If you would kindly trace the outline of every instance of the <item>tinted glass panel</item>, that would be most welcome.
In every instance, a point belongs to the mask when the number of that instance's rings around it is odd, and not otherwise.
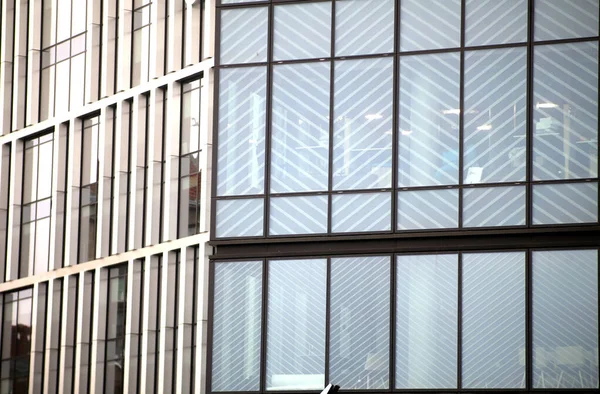
[[[458,226],[458,189],[445,189],[443,190],[403,191],[398,192],[398,230],[422,229],[445,228],[453,228]]]
[[[331,284],[330,381],[348,389],[387,389],[389,384],[390,292],[390,257],[361,257],[359,258],[337,258],[331,260]]]
[[[466,46],[498,44],[518,42],[523,42],[527,40],[527,1],[517,0],[466,0]]]
[[[296,234],[327,233],[327,206],[328,200],[327,196],[299,196],[297,197],[283,197],[271,198],[270,203],[270,227],[269,231],[270,235]]]
[[[225,69],[220,71],[219,114],[218,153],[217,195],[232,195],[255,194],[264,192],[264,162],[265,122],[266,68],[253,68]]]
[[[464,183],[521,181],[525,179],[526,157],[526,48],[516,48],[485,51],[466,52],[465,59],[464,166],[463,171]]]
[[[264,199],[236,199],[234,200],[223,200],[217,201],[216,216],[216,237],[222,237],[259,236],[263,234]]]
[[[331,52],[331,2],[326,2],[311,3],[276,6],[275,10],[273,56],[275,60],[327,57]]]
[[[285,261],[272,261],[269,265],[269,283],[267,325],[267,388],[271,390],[314,389],[322,389],[325,384],[324,378],[325,348],[326,260],[287,260]]]
[[[460,0],[403,0],[401,3],[400,20],[400,51],[408,51],[455,47],[460,46],[461,6]]]
[[[265,7],[255,7],[251,8],[231,9],[221,11],[220,62],[224,64],[263,62],[267,60],[267,33],[268,9]]]
[[[365,193],[363,194],[337,194],[332,196],[332,232],[386,231],[391,230],[391,197],[390,193]]]
[[[262,262],[256,262],[215,263],[212,369],[212,391],[258,391],[259,387],[260,333],[262,279]]]
[[[525,187],[495,187],[493,188],[481,188],[465,189],[463,196],[463,226],[468,227],[509,226],[525,225],[525,217],[526,197]]]
[[[392,97],[393,58],[381,58],[375,59],[340,61],[335,63],[334,146],[333,175],[333,186],[334,190],[379,188],[391,187]]]
[[[598,43],[585,42],[581,43],[540,46],[534,48],[534,97],[535,107],[534,112],[533,171],[534,179],[565,179],[598,177]]]
[[[314,63],[275,66],[273,73],[273,95],[271,155],[271,192],[318,191],[327,189],[328,179],[330,63],[320,62]]]
[[[456,388],[457,353],[458,255],[431,255],[397,256],[396,333],[396,388]]]
[[[462,328],[463,332],[462,353],[462,380],[464,388],[525,388],[525,366],[523,360],[525,349],[525,254],[522,252],[507,253],[465,254],[463,258],[463,271]]]
[[[336,11],[335,50],[335,56],[355,55],[381,53],[388,53],[393,51],[394,43],[394,0],[337,0],[335,7]]]
[[[572,250],[570,251],[542,251],[533,253],[533,383],[535,388],[598,388],[598,250]]]
[[[459,65],[460,59],[458,54],[436,54],[419,56],[401,57],[400,62],[400,109],[398,138],[399,142],[399,186],[419,186],[458,183],[459,115]]]
[[[550,40],[579,37],[598,36],[599,12],[599,4],[597,0],[535,0],[535,11],[534,18],[535,22],[534,31],[534,36],[535,40]]]
[[[533,224],[546,224],[577,223],[594,222],[598,221],[598,183],[595,182],[591,183],[579,183],[559,184],[533,185]]]

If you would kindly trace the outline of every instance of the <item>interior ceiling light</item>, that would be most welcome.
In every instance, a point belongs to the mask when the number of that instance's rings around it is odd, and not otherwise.
[[[365,115],[365,118],[368,120],[372,120],[381,119],[383,117],[382,115],[377,113],[378,114],[369,114]]]
[[[479,127],[478,125],[477,130],[484,131],[490,130],[492,129],[492,125],[490,124],[485,124],[480,126]]]
[[[401,130],[401,134],[404,135],[408,135],[412,134],[412,130]]]
[[[451,114],[460,114],[460,109],[446,109],[448,110],[443,110],[442,113],[446,115]]]
[[[537,103],[536,105],[536,109],[545,108],[557,108],[558,106],[558,104],[546,102],[547,103]]]

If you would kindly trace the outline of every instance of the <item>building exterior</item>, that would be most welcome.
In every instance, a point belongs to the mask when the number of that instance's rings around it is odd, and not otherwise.
[[[5,0],[0,12],[0,291],[1,323],[0,393],[216,393],[318,392],[329,382],[355,392],[598,392],[598,301],[600,230],[598,218],[598,114],[599,2],[589,0]]]

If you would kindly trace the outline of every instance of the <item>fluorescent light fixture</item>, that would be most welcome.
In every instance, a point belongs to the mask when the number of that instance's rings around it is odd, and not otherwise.
[[[485,124],[480,126],[479,127],[478,125],[477,130],[482,131],[487,131],[492,129],[492,125],[490,124]]]
[[[446,115],[451,114],[455,114],[457,115],[461,113],[460,109],[446,109],[448,110],[443,110],[442,113]]]
[[[381,119],[383,117],[382,115],[377,113],[378,114],[369,114],[365,115],[365,118],[368,120],[372,120]]]
[[[537,103],[536,105],[536,109],[545,108],[557,108],[558,106],[558,104],[552,103],[546,102],[548,103]]]
[[[401,130],[401,134],[404,135],[408,135],[412,134],[412,130]]]

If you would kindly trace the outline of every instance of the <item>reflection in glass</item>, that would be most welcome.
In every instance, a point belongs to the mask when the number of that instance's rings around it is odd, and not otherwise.
[[[535,23],[534,28],[534,39],[537,41],[584,37],[597,36],[599,31],[599,4],[597,0],[536,0],[534,10],[535,11],[534,18]]]
[[[334,258],[331,262],[330,361],[330,380],[347,389],[387,389],[389,385],[390,301],[390,257],[375,257]]]
[[[525,187],[517,186],[519,187],[503,187],[481,188],[464,189],[463,193],[463,226],[468,227],[512,226],[525,225],[526,197]]]
[[[533,186],[533,224],[552,224],[598,222],[598,182],[591,182],[589,183],[547,184]]]
[[[233,199],[231,200],[221,200],[217,201],[216,214],[216,236],[220,238],[228,237],[259,236],[263,235],[264,203],[264,199]]]
[[[335,6],[336,14],[335,21],[336,25],[335,36],[335,56],[345,56],[394,52],[394,0],[337,0]]]
[[[326,280],[326,259],[315,259],[313,260],[293,260],[271,261],[269,265],[269,278],[267,328],[267,353],[266,368],[267,390],[322,389],[325,384],[325,330]]]
[[[463,171],[464,183],[482,183],[517,181],[525,180],[526,155],[526,48],[515,48],[467,52],[465,56],[464,119],[464,166]]]
[[[251,261],[249,262],[224,262],[215,264],[213,330],[212,375],[212,391],[259,391],[259,363],[261,348],[261,328],[262,261]]]
[[[127,302],[127,264],[115,267],[111,267],[108,271],[109,279],[107,292],[108,296],[107,311],[106,341],[105,346],[106,374],[104,383],[105,391],[118,394],[123,392],[124,374],[125,331]]]
[[[598,388],[598,250],[571,250],[569,251],[545,251],[533,252],[533,387],[538,388]]]
[[[220,71],[218,151],[217,180],[217,195],[239,195],[264,193],[265,108],[266,82],[266,67],[252,68],[224,69]]]
[[[334,117],[333,190],[349,190],[391,187],[392,100],[393,58],[379,58],[375,59],[336,61],[335,66]]]
[[[451,185],[458,183],[459,118],[460,114],[459,103],[459,67],[460,59],[458,54],[451,53],[401,57],[400,62],[400,98],[398,139],[399,143],[399,172],[398,181],[400,186]]]
[[[288,5],[279,5],[274,8],[274,29],[273,56],[274,60],[301,59],[329,57],[331,48],[331,2],[310,2]]]
[[[460,46],[461,8],[461,0],[404,0],[401,2],[400,19],[400,51],[410,51],[443,48],[452,48]]]
[[[533,174],[535,180],[588,178],[598,177],[598,42],[584,42],[569,44],[535,46],[534,51],[534,79],[533,84],[535,105],[533,131],[534,135],[533,148]]]
[[[396,300],[396,388],[456,388],[457,354],[458,273],[458,257],[455,253],[447,255],[402,255],[397,257]]]
[[[465,254],[462,259],[463,269],[462,284],[463,288],[462,307],[462,380],[464,388],[525,388],[525,365],[524,361],[525,343],[525,254],[521,252],[501,253]]]
[[[220,64],[228,64],[262,62],[267,61],[267,23],[268,7],[253,7],[251,8],[227,9],[221,11],[220,52]]]
[[[501,0],[466,0],[465,42],[466,46],[499,44],[523,42],[527,41],[527,1]]]
[[[273,98],[271,156],[271,192],[277,193],[282,192],[315,191],[327,190],[328,178],[329,118],[330,62],[320,62],[318,63],[295,64],[274,66],[273,73]]]
[[[335,194],[332,198],[332,232],[338,232],[387,231],[391,230],[391,196],[389,192],[387,193]]]
[[[398,219],[397,230],[403,230],[444,228],[454,228],[458,227],[458,189],[443,189],[441,190],[432,190],[402,191],[398,192]]]
[[[199,151],[182,157],[180,161],[181,165],[181,173],[179,199],[179,222],[180,226],[179,231],[179,236],[186,236],[196,234],[200,232],[201,198],[202,194],[201,183],[201,174],[199,166]]]
[[[327,233],[327,210],[328,200],[327,196],[295,196],[293,197],[274,197],[270,199],[269,235],[273,235]]]

